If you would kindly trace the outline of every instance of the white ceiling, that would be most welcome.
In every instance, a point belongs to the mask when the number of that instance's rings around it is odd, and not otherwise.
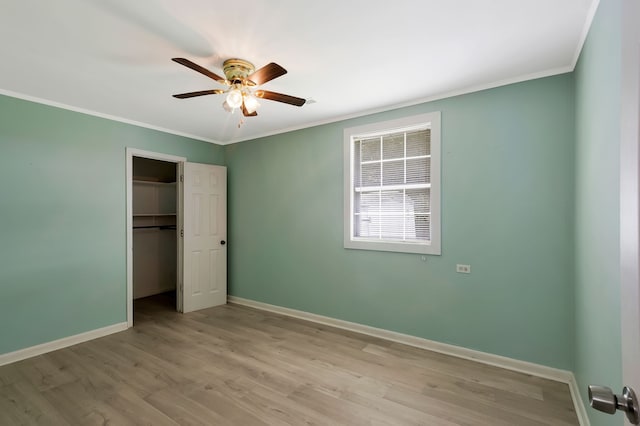
[[[55,0],[0,0],[0,93],[20,97],[224,144],[282,132],[447,96],[572,70],[598,0],[332,0],[312,1],[290,0],[247,0],[237,3],[214,0]],[[173,98],[172,94],[222,87],[212,80],[169,60],[173,57],[185,57],[219,74],[223,60],[234,57],[250,60],[257,68],[274,61],[287,69],[289,73],[262,86],[266,89],[316,101],[300,108],[263,99],[257,117],[246,118],[239,129],[240,112],[231,114],[222,109],[223,95],[214,95],[182,100]]]

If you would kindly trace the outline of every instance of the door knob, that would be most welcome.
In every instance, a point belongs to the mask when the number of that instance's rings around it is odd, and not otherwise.
[[[609,414],[613,414],[618,410],[624,411],[630,423],[635,425],[640,424],[640,419],[638,401],[634,392],[631,388],[624,386],[622,395],[617,395],[608,387],[593,385],[589,385],[588,390],[588,396],[591,407],[598,410]]]
[[[226,243],[226,241],[225,240],[221,240],[220,243],[221,245],[225,245]]]

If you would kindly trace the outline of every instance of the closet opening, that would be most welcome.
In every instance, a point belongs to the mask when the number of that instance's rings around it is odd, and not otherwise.
[[[132,200],[133,267],[134,323],[141,316],[151,316],[159,311],[176,310],[177,298],[177,164],[170,162],[133,156]]]
[[[131,149],[127,149],[127,184],[128,188],[127,209],[128,218],[127,295],[127,320],[129,326],[133,326],[134,322],[162,314],[181,311],[182,296],[180,292],[180,233],[181,214],[179,181],[181,158]]]

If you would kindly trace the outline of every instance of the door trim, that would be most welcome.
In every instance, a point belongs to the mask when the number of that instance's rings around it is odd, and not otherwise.
[[[133,202],[132,198],[133,184],[133,156],[176,163],[178,164],[178,170],[181,170],[181,163],[187,162],[187,158],[183,157],[126,147],[126,176],[126,262],[127,276],[126,280],[127,286],[126,306],[127,320],[127,328],[133,327],[133,233],[132,229],[133,223]],[[179,192],[177,195],[178,208],[177,215],[177,223],[181,223],[182,215],[182,200]],[[177,246],[177,251],[176,255],[180,260],[182,248],[180,242]],[[177,279],[182,275],[178,266]],[[176,291],[180,291],[180,286],[178,286]],[[178,189],[181,185],[176,185]],[[180,301],[183,298],[179,297]]]

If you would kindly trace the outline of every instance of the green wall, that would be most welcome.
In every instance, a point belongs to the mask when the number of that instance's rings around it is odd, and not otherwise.
[[[0,354],[125,321],[126,281],[125,248],[125,146],[183,156],[192,161],[229,166],[229,290],[232,295],[383,328],[478,350],[574,371],[582,391],[590,383],[602,383],[619,390],[622,385],[620,355],[619,186],[621,0],[602,0],[574,73],[539,79],[223,147],[0,95],[0,217],[3,230],[0,247]],[[432,111],[442,111],[442,255],[422,259],[418,255],[343,249],[343,163],[342,134],[343,128]],[[610,416],[587,409],[593,426],[622,424],[622,415]],[[472,264],[472,275],[455,274],[455,263]]]
[[[575,71],[576,111],[576,230],[575,234],[576,280],[575,284],[576,318],[575,374],[585,402],[588,408],[586,390],[588,384],[604,384],[618,391],[622,389],[620,311],[619,186],[621,38],[621,0],[604,0],[601,1]],[[623,425],[623,415],[611,416],[589,409],[592,425]]]
[[[227,146],[225,153],[229,175],[229,290],[232,295],[346,320],[563,369],[573,369],[573,183],[574,99],[572,74],[567,74],[516,84],[373,115]],[[425,263],[418,255],[343,249],[343,128],[431,111],[442,111],[442,256],[429,256]],[[454,272],[456,263],[471,264],[470,276]]]
[[[106,326],[126,321],[126,281],[125,146],[186,157],[191,161],[224,165],[224,150],[218,146],[143,128],[7,97],[0,96],[0,224],[2,231],[0,250],[0,354]]]

